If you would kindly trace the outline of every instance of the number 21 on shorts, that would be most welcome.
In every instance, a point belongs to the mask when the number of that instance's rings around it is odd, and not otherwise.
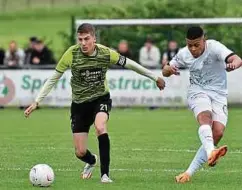
[[[106,111],[107,112],[108,111],[108,107],[107,104],[100,104],[100,111]]]

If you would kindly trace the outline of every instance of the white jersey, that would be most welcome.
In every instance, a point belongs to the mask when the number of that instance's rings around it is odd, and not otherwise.
[[[190,87],[188,93],[192,94],[202,90],[216,91],[218,93],[222,95],[227,95],[227,82],[226,65],[226,61],[229,56],[234,53],[225,46],[219,42],[215,40],[206,40],[205,50],[201,56],[195,59],[190,52],[187,46],[181,49],[175,57],[170,61],[170,65],[175,65],[178,67],[184,67],[189,68],[190,74]]]

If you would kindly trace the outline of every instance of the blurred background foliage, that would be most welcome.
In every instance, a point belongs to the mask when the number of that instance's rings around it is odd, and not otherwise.
[[[36,0],[0,0],[0,47],[7,48],[9,41],[16,40],[23,47],[27,46],[29,36],[37,36],[44,39],[47,44],[54,52],[57,60],[66,48],[74,43],[75,28],[72,28],[72,20],[73,16],[79,19],[96,19],[127,18],[199,18],[222,17],[242,17],[242,0],[146,0],[88,0],[44,0],[40,1]],[[166,48],[167,41],[171,39],[177,40],[180,46],[185,45],[185,33],[188,26],[183,25],[175,26],[130,26],[98,27],[100,38],[100,42],[115,49],[120,40],[124,39],[128,41],[137,59],[139,49],[143,46],[147,35],[151,36],[162,51]],[[241,24],[234,25],[203,25],[208,38],[213,38],[221,41],[240,55],[242,55],[242,46],[241,39],[242,35]]]

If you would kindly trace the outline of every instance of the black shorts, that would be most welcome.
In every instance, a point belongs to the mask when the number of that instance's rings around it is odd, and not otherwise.
[[[108,114],[109,117],[109,113],[111,110],[112,105],[112,101],[110,98],[110,94],[108,94],[103,96],[102,96],[92,101],[88,102],[84,102],[79,104],[72,102],[71,107],[71,124],[72,132],[75,133],[80,133],[84,132],[88,133],[91,125],[94,123],[96,115],[99,112],[104,112]]]

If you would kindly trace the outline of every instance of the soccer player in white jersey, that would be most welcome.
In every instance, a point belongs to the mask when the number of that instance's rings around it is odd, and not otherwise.
[[[193,112],[199,124],[198,134],[201,142],[201,146],[198,150],[195,156],[187,170],[176,177],[176,182],[181,183],[188,182],[193,174],[206,162],[207,162],[209,166],[215,166],[219,158],[225,155],[227,151],[227,146],[222,146],[218,148],[215,147],[219,142],[223,135],[227,121],[228,116],[227,111],[227,80],[226,71],[232,71],[242,66],[241,58],[236,55],[224,45],[215,40],[206,40],[205,38],[203,28],[194,26],[188,29],[186,37],[186,42],[187,46],[181,49],[178,53],[162,71],[164,76],[168,77],[174,74],[179,76],[179,68],[184,67],[189,68],[190,74],[190,86],[188,90],[188,105]]]

